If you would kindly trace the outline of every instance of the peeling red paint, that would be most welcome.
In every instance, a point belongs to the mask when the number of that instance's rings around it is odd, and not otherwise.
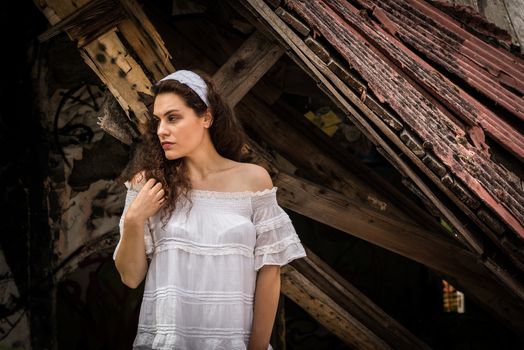
[[[373,12],[373,14],[382,24],[387,32],[392,35],[395,36],[398,30],[398,26],[391,20],[389,18],[386,13],[382,8],[378,7],[374,7]]]
[[[488,149],[484,139],[484,131],[520,159],[524,161],[524,136],[499,115],[492,112],[441,74],[429,64],[368,18],[362,17],[358,10],[345,1],[337,0],[308,2],[289,0],[285,4],[293,9],[313,29],[323,35],[340,54],[365,80],[373,92],[382,100],[388,103],[422,140],[432,144],[435,156],[459,179],[521,237],[524,238],[524,191],[509,182],[505,169],[485,155]],[[425,10],[423,19],[432,26],[436,23],[447,28],[448,34],[455,42],[437,36],[434,29],[423,26],[417,27],[412,25],[412,29],[426,31],[427,37],[442,44],[435,49],[443,56],[451,54],[465,54],[477,59],[476,66],[465,67],[472,71],[464,70],[463,62],[452,61],[468,83],[472,83],[474,70],[483,67],[484,76],[474,81],[480,89],[496,86],[494,91],[503,91],[506,97],[510,93],[496,80],[489,81],[485,79],[490,68],[517,78],[524,77],[524,69],[519,70],[523,62],[508,53],[490,46],[461,29],[455,21],[433,8],[429,10],[417,0],[375,1],[355,0],[362,4],[366,3],[369,9],[374,9],[377,3],[401,3]],[[519,105],[524,102],[519,96],[512,96],[513,101]],[[398,26],[393,32],[400,34],[403,29],[401,23],[395,22]],[[524,110],[519,107],[513,110],[517,116]],[[466,139],[466,128],[472,140],[472,145]],[[458,117],[470,127],[465,128],[456,117]],[[406,12],[412,18],[416,15]],[[443,105],[454,113],[449,113]]]

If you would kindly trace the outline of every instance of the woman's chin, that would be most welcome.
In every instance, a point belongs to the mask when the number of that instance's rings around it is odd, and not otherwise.
[[[166,151],[168,152],[164,152],[166,159],[170,160],[174,160],[183,157],[179,154],[171,151]]]

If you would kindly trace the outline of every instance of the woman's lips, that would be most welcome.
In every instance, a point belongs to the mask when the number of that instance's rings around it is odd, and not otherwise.
[[[162,145],[163,149],[170,149],[174,144],[175,143],[166,142],[162,142]]]

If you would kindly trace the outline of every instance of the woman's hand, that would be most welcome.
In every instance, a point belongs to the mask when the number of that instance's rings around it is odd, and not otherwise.
[[[144,185],[130,205],[125,218],[132,218],[135,220],[144,221],[155,214],[165,203],[164,191],[160,182],[158,182],[154,179],[149,179]]]

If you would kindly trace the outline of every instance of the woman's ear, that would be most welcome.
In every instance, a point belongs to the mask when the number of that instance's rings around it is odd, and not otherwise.
[[[204,114],[203,119],[203,123],[204,127],[208,128],[212,125],[213,121],[213,116],[211,110],[211,108],[208,108]]]

